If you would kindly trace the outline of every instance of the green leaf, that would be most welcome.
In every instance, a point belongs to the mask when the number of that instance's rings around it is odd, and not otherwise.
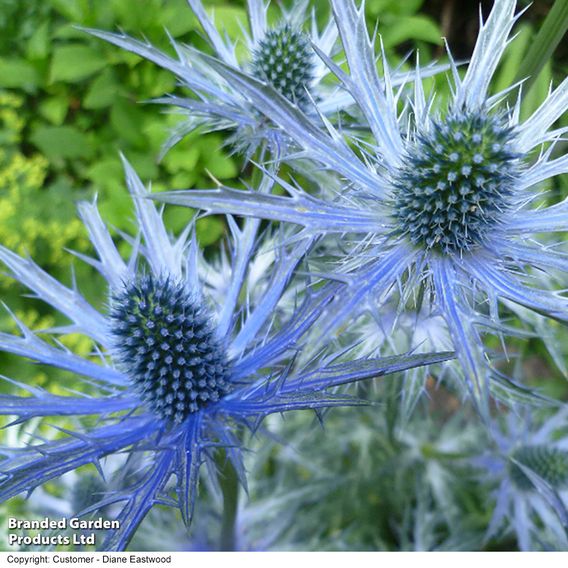
[[[97,190],[102,189],[109,192],[123,187],[124,183],[124,172],[120,161],[117,156],[100,160],[87,171],[87,178],[95,185]]]
[[[104,108],[111,105],[116,98],[120,93],[119,85],[117,84],[115,74],[112,69],[105,69],[94,79],[89,88],[83,101],[83,107],[87,109],[97,109]]]
[[[99,51],[86,45],[75,44],[61,46],[54,49],[50,77],[51,82],[61,81],[68,82],[75,82],[88,77],[106,66],[106,62]]]
[[[184,140],[172,148],[164,157],[163,162],[162,162],[168,172],[173,174],[181,172],[192,171],[196,166],[200,156],[200,148],[194,141],[190,143],[186,140]]]
[[[48,121],[57,126],[62,124],[68,112],[69,102],[65,96],[56,96],[58,97],[45,98],[39,105],[39,113]]]
[[[46,21],[39,25],[34,33],[29,40],[27,46],[27,57],[32,60],[41,60],[47,58],[50,46],[49,43],[49,23]]]
[[[532,87],[528,91],[524,91],[525,94],[522,99],[521,112],[521,120],[525,120],[531,116],[541,104],[543,102],[547,99],[549,93],[549,89],[552,79],[552,61],[549,60],[545,66],[542,69]]]
[[[179,233],[186,227],[193,217],[195,213],[194,210],[186,208],[181,208],[167,208],[164,213],[164,221],[169,231],[175,234]]]
[[[92,156],[93,150],[86,135],[77,129],[71,126],[39,126],[31,136],[31,140],[48,159],[69,158],[88,158]]]
[[[194,186],[198,177],[194,171],[187,171],[185,172],[181,172],[173,176],[171,179],[170,190],[173,186],[173,188],[190,188]]]
[[[213,136],[211,141],[207,136],[200,145],[202,149],[201,155],[203,160],[203,167],[216,177],[221,180],[233,178],[238,175],[238,169],[234,160],[222,152],[221,147],[220,140]],[[215,141],[219,142],[216,145]]]
[[[442,45],[441,31],[433,20],[426,16],[419,15],[397,19],[389,25],[385,25],[384,30],[382,35],[384,44],[387,48],[395,46],[405,41],[412,40],[417,40],[424,41],[438,45]]]
[[[63,40],[85,42],[86,33],[76,27],[78,22],[77,20],[72,20],[68,22],[64,21],[61,22],[55,21],[52,34],[52,39]]]
[[[216,5],[213,10],[207,9],[208,13],[213,15],[218,29],[222,32],[226,32],[231,39],[242,37],[242,26],[246,26],[247,18],[246,11],[241,7],[222,5]]]
[[[162,14],[163,25],[174,38],[177,38],[188,33],[198,28],[197,20],[190,11],[185,11],[185,17],[180,17],[180,7],[168,3],[162,10]]]
[[[125,99],[119,98],[112,105],[110,118],[112,127],[120,138],[124,139],[137,148],[147,148],[147,140],[142,131],[145,124],[145,116],[138,104]]]
[[[122,185],[106,193],[99,198],[99,208],[101,215],[109,226],[113,226],[123,230],[131,229],[131,222],[133,211],[133,206],[131,197]]]
[[[402,1],[398,0],[368,0],[366,4],[366,10],[367,14],[373,17],[381,17],[385,14],[392,14],[406,16],[416,14],[424,2],[424,0],[406,0]]]
[[[146,182],[156,179],[159,173],[155,156],[149,156],[147,151],[140,152],[128,151],[126,156],[139,176]]]
[[[26,212],[30,216],[43,220],[56,220],[63,225],[68,223],[70,218],[74,216],[76,212],[75,205],[76,200],[86,197],[82,193],[78,191],[71,181],[63,176],[58,176],[55,180],[38,193],[34,199],[30,199],[30,205]]]
[[[28,92],[34,92],[37,88],[40,82],[40,74],[32,64],[23,59],[15,58],[0,58],[0,87],[11,88],[20,88]]]
[[[88,0],[49,0],[50,4],[66,19],[73,22],[82,22],[86,11],[88,8]]]
[[[176,79],[172,74],[159,69],[154,66],[146,65],[141,65],[135,70],[140,81],[140,87],[143,88],[148,97],[154,97],[163,96],[164,93],[170,92],[176,88]]]
[[[197,221],[196,226],[196,233],[200,246],[204,247],[216,243],[221,238],[224,232],[224,223],[220,218],[211,216],[203,218]]]
[[[159,28],[161,17],[161,8],[155,0],[145,0],[144,5],[144,9],[140,9],[140,0],[106,0],[112,7],[113,12],[117,21],[128,30],[134,30],[147,29],[149,24],[157,22]]]
[[[556,0],[545,20],[522,63],[517,75],[517,80],[527,79],[524,88],[526,93],[534,85],[539,74],[548,61],[568,30],[568,2],[565,0]]]

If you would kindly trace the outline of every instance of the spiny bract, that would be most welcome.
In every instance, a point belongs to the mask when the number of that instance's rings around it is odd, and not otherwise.
[[[176,237],[168,233],[161,214],[131,166],[124,160],[127,184],[132,196],[140,242],[128,235],[125,242],[133,244],[130,260],[124,261],[95,204],[83,203],[78,207],[98,257],[83,257],[107,281],[111,313],[101,313],[75,288],[66,287],[31,261],[0,245],[0,259],[13,277],[72,322],[72,331],[87,337],[94,347],[86,358],[61,345],[56,333],[47,341],[16,320],[21,334],[0,333],[0,350],[74,374],[74,395],[65,396],[8,379],[31,396],[0,395],[0,416],[13,416],[10,426],[44,417],[57,418],[68,428],[52,440],[43,438],[24,447],[17,444],[0,448],[0,503],[33,490],[92,463],[103,476],[105,461],[122,456],[121,473],[107,490],[93,489],[94,503],[88,511],[109,514],[120,522],[97,543],[104,550],[123,550],[147,514],[156,504],[177,506],[186,525],[193,519],[201,466],[206,463],[211,488],[220,484],[218,466],[221,452],[243,486],[247,483],[240,434],[245,427],[256,432],[264,418],[275,413],[363,404],[361,400],[337,392],[338,386],[425,364],[446,361],[453,353],[420,354],[382,359],[340,360],[346,351],[301,359],[308,332],[335,292],[328,287],[313,292],[314,296],[296,302],[295,271],[306,249],[300,244],[291,252],[277,246],[269,232],[261,231],[259,222],[229,223],[231,255],[220,255],[211,265],[199,254],[193,224]],[[259,191],[269,192],[274,181],[264,176]],[[140,265],[149,273],[141,277]]]
[[[224,348],[215,337],[209,314],[188,292],[183,285],[168,279],[157,279],[148,275],[127,286],[113,297],[111,317],[120,361],[143,399],[157,415],[169,421],[180,423],[191,413],[195,412],[210,402],[215,402],[228,392],[229,363]]]
[[[377,323],[377,346],[384,328],[381,315],[389,301],[398,302],[402,310],[414,300],[425,311],[442,317],[461,365],[455,376],[468,390],[482,416],[489,420],[491,395],[513,404],[520,390],[532,395],[525,386],[515,384],[492,363],[484,338],[485,333],[520,334],[514,327],[505,325],[501,318],[509,309],[543,338],[556,361],[562,360],[553,336],[547,335],[545,317],[568,322],[568,299],[565,294],[568,265],[562,234],[568,230],[568,200],[542,207],[542,183],[568,171],[566,156],[553,157],[563,132],[553,127],[568,107],[568,79],[564,80],[528,118],[522,118],[520,95],[513,109],[506,103],[507,90],[491,95],[489,86],[508,44],[517,17],[515,0],[496,1],[487,20],[481,22],[478,40],[464,74],[451,59],[452,83],[450,100],[437,107],[424,90],[422,69],[417,66],[412,93],[402,105],[404,92],[393,87],[391,68],[383,54],[379,76],[375,39],[370,39],[365,20],[365,4],[351,0],[330,0],[350,72],[321,54],[327,65],[354,100],[371,136],[365,138],[324,119],[318,122],[282,97],[271,95],[265,85],[224,64],[212,62],[228,81],[298,145],[284,156],[293,165],[299,156],[314,163],[313,170],[326,170],[316,195],[285,179],[277,179],[287,195],[262,195],[223,187],[208,191],[175,191],[159,194],[160,201],[222,213],[249,216],[300,225],[300,235],[318,236],[320,246],[311,248],[310,256],[318,265],[317,276],[322,275],[337,287],[337,294],[318,324],[319,338],[326,338],[362,315]]]

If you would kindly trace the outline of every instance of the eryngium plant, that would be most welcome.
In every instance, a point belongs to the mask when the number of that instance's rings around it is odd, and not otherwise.
[[[301,0],[290,12],[281,6],[282,15],[279,22],[273,27],[269,25],[267,18],[268,7],[263,0],[247,0],[249,29],[244,31],[245,60],[237,59],[237,44],[216,29],[215,24],[206,12],[200,0],[188,0],[188,4],[201,24],[215,55],[227,64],[239,68],[244,73],[270,84],[293,104],[306,109],[310,96],[325,100],[331,111],[351,103],[350,97],[333,89],[325,88],[322,81],[329,71],[315,53],[312,42],[331,57],[339,35],[332,19],[320,34],[314,15],[308,15],[309,0]],[[170,96],[158,99],[154,102],[176,106],[185,117],[166,144],[165,151],[196,128],[203,127],[209,130],[233,130],[230,144],[250,157],[262,142],[266,143],[273,152],[279,153],[286,138],[248,99],[226,82],[222,74],[209,65],[206,54],[192,46],[179,44],[171,40],[178,59],[171,57],[147,43],[119,34],[93,30],[86,30],[94,35],[151,61],[176,75],[182,86],[188,88],[196,97]]]
[[[424,95],[421,68],[417,65],[413,92],[401,113],[402,92],[394,89],[388,62],[382,57],[383,77],[379,77],[375,63],[374,42],[370,42],[362,9],[351,0],[331,1],[351,73],[347,74],[322,52],[317,52],[356,101],[373,135],[373,143],[348,142],[328,121],[318,124],[268,86],[222,62],[211,62],[221,73],[302,148],[302,154],[344,178],[343,191],[331,194],[322,188],[321,196],[313,197],[298,187],[280,180],[289,197],[269,196],[223,188],[210,191],[171,192],[158,198],[166,202],[220,212],[267,218],[301,225],[308,236],[348,235],[341,244],[341,259],[323,273],[338,282],[339,293],[320,324],[324,336],[364,311],[374,314],[400,290],[403,304],[412,296],[429,298],[432,311],[442,315],[450,332],[468,389],[482,414],[487,417],[490,391],[511,391],[512,384],[488,364],[481,332],[511,333],[502,320],[501,306],[519,305],[529,309],[515,312],[530,329],[530,313],[566,322],[568,318],[568,299],[565,293],[568,258],[562,250],[562,233],[568,230],[568,200],[542,208],[540,183],[568,171],[568,157],[552,155],[563,132],[552,127],[568,106],[568,79],[555,89],[530,118],[520,121],[520,96],[512,109],[505,103],[508,90],[489,97],[488,90],[516,19],[514,0],[497,0],[487,21],[482,23],[476,46],[463,78],[452,62],[452,97],[447,108],[435,107],[434,98]]]
[[[227,65],[240,70],[245,75],[273,88],[293,106],[303,110],[314,120],[317,115],[311,101],[318,101],[318,111],[332,119],[340,112],[353,106],[353,99],[348,91],[324,82],[331,72],[316,52],[323,52],[330,58],[336,52],[338,32],[333,18],[319,31],[314,11],[309,10],[309,0],[298,0],[289,11],[280,3],[281,16],[276,24],[270,25],[267,16],[270,3],[263,0],[247,0],[249,30],[243,29],[244,40],[231,41],[226,34],[219,32],[203,7],[201,0],[188,0],[189,5],[200,22],[215,56]],[[229,139],[229,144],[250,158],[256,149],[264,142],[277,157],[286,147],[291,140],[247,95],[225,78],[223,71],[211,65],[209,56],[192,46],[179,44],[171,40],[177,59],[171,57],[149,44],[124,35],[95,30],[87,30],[92,34],[144,58],[175,74],[181,85],[193,93],[194,97],[167,96],[154,102],[175,106],[187,117],[175,130],[165,147],[165,151],[197,127],[204,127],[209,130],[227,130],[235,132]],[[410,73],[397,73],[391,81],[399,86],[413,77]],[[440,71],[443,67],[432,65],[423,70],[423,75],[430,75]],[[237,43],[245,44],[244,57],[237,57]]]
[[[472,461],[481,471],[481,478],[494,485],[495,505],[493,515],[485,536],[486,540],[513,532],[522,551],[539,550],[568,550],[568,441],[566,434],[568,423],[568,414],[565,408],[549,416],[544,420],[536,418],[526,411],[520,414],[511,413],[504,418],[495,420],[490,430],[492,441],[491,448]]]
[[[449,358],[444,354],[343,361],[339,353],[301,361],[302,337],[329,302],[334,290],[324,287],[306,303],[294,300],[294,289],[286,290],[304,249],[288,254],[271,242],[263,255],[258,221],[247,222],[242,229],[231,221],[231,254],[210,266],[201,258],[190,225],[177,239],[168,235],[161,216],[135,172],[125,163],[127,184],[134,201],[138,234],[125,238],[133,252],[125,263],[93,203],[80,204],[80,214],[99,258],[82,257],[107,280],[109,308],[100,313],[79,292],[56,281],[32,261],[0,246],[0,259],[16,279],[72,322],[69,326],[42,337],[18,322],[22,335],[0,334],[0,349],[74,374],[84,390],[78,393],[74,382],[69,396],[56,395],[30,385],[14,383],[31,396],[1,395],[0,414],[16,416],[11,425],[47,416],[61,420],[56,426],[62,435],[24,447],[3,447],[0,465],[0,497],[2,501],[32,490],[71,471],[93,463],[102,475],[100,460],[115,454],[127,455],[123,485],[94,493],[94,502],[74,514],[83,516],[100,510],[115,511],[120,527],[108,531],[101,549],[123,550],[146,515],[157,503],[178,508],[186,524],[191,523],[201,465],[207,463],[212,486],[220,486],[227,477],[246,485],[240,434],[245,427],[255,431],[266,416],[274,413],[362,404],[361,400],[336,392],[339,385]],[[58,332],[83,334],[93,341],[93,356],[81,357],[64,348],[57,338]],[[83,420],[87,415],[99,418],[95,426]],[[286,294],[291,307],[286,311],[280,304]],[[221,546],[234,546],[230,533]]]

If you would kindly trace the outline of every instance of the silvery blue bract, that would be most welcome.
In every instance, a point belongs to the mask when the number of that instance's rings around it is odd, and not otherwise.
[[[348,235],[342,242],[343,257],[323,275],[338,282],[338,296],[319,323],[323,337],[363,312],[379,313],[386,302],[400,291],[402,305],[415,295],[430,299],[432,313],[443,317],[451,335],[467,387],[481,414],[487,419],[490,393],[508,399],[522,391],[522,386],[511,382],[488,363],[481,333],[517,334],[501,321],[501,305],[513,310],[530,328],[536,316],[568,321],[568,299],[565,294],[568,258],[553,235],[568,231],[568,200],[543,208],[538,203],[540,183],[568,171],[568,157],[551,155],[564,131],[551,129],[568,107],[568,79],[559,84],[528,120],[520,121],[520,98],[512,109],[505,102],[509,90],[489,97],[488,89],[516,21],[514,0],[499,0],[482,26],[472,58],[463,77],[452,63],[452,98],[447,108],[436,108],[434,99],[424,94],[421,69],[417,64],[412,92],[407,102],[405,89],[395,89],[387,60],[382,56],[383,77],[378,77],[373,43],[369,41],[363,9],[350,0],[332,0],[333,9],[349,67],[349,75],[322,52],[317,51],[356,102],[373,136],[373,142],[350,140],[321,113],[317,123],[266,84],[253,79],[227,64],[211,62],[219,71],[303,149],[301,155],[344,179],[341,192],[321,191],[317,198],[295,185],[279,180],[289,197],[237,192],[228,187],[209,191],[170,192],[158,198],[169,203],[288,222],[301,226],[306,238]]]
[[[269,24],[267,16],[269,4],[262,0],[247,0],[249,30],[243,29],[246,57],[242,60],[237,57],[237,43],[230,40],[227,35],[219,31],[199,0],[188,0],[188,4],[197,17],[216,56],[219,60],[252,78],[265,81],[292,104],[305,110],[314,120],[316,116],[311,100],[318,101],[318,111],[332,118],[337,112],[353,106],[353,100],[349,92],[323,80],[330,75],[330,70],[316,54],[321,52],[330,57],[336,52],[338,31],[332,18],[320,32],[314,11],[309,11],[309,0],[298,0],[289,11],[280,3],[281,17],[273,27]],[[291,139],[239,88],[235,88],[222,71],[211,65],[210,57],[194,47],[171,41],[178,59],[172,58],[149,44],[124,35],[95,30],[86,30],[94,35],[153,62],[176,75],[182,85],[195,94],[197,98],[165,97],[154,101],[176,107],[186,116],[166,144],[165,151],[199,126],[212,130],[231,130],[229,144],[250,158],[257,148],[265,144],[276,157],[286,150]],[[412,77],[408,72],[393,76],[393,84],[402,84]],[[427,76],[440,71],[444,67],[429,65],[422,73]]]

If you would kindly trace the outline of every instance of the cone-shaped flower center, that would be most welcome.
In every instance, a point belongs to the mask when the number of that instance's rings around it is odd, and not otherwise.
[[[553,447],[549,447],[542,445],[535,445],[533,446],[521,446],[512,454],[512,458],[531,470],[554,488],[558,489],[563,488],[568,486],[568,452]],[[510,462],[510,472],[511,478],[516,486],[522,490],[534,490],[534,485],[528,477],[517,464]]]
[[[429,132],[418,136],[416,142],[409,150],[405,163],[399,170],[394,178],[395,215],[400,225],[400,232],[407,234],[414,245],[444,253],[460,252],[470,250],[483,242],[508,207],[518,169],[518,156],[511,148],[512,130],[499,118],[480,112],[454,113],[442,121],[434,121]]]
[[[301,107],[308,102],[307,90],[313,81],[314,69],[313,52],[308,39],[303,32],[292,29],[288,23],[276,29],[268,31],[265,36],[259,43],[253,54],[252,66],[253,72],[258,78],[271,84],[276,90],[290,101]]]
[[[168,279],[156,279],[146,275],[138,281],[129,285],[114,297],[111,317],[118,356],[122,367],[129,376],[141,397],[159,417],[171,422],[180,423],[190,414],[210,403],[218,400],[229,391],[229,364],[225,350],[215,337],[208,313],[188,292],[183,286]]]

